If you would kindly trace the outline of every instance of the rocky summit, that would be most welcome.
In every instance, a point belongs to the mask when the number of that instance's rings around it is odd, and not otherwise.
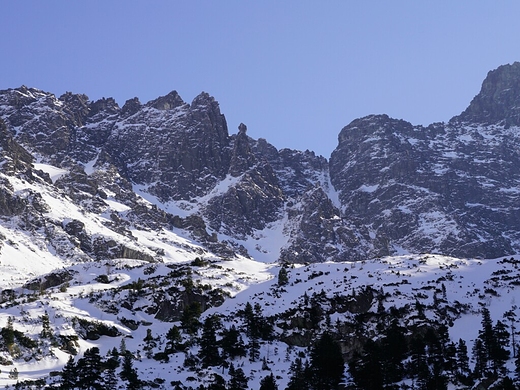
[[[136,231],[175,232],[190,241],[199,253],[209,252],[225,257],[244,256],[268,262],[302,263],[357,260],[402,253],[436,253],[460,257],[495,258],[519,252],[520,244],[520,63],[499,67],[488,74],[479,93],[464,112],[446,122],[421,127],[383,115],[373,115],[354,120],[340,131],[337,146],[329,160],[310,151],[279,150],[265,140],[248,137],[247,126],[241,123],[232,135],[216,100],[205,92],[186,104],[175,91],[144,104],[134,97],[121,107],[111,98],[90,101],[86,95],[67,93],[59,96],[26,86],[0,91],[0,183],[0,213],[4,246],[12,230],[24,231],[33,242],[46,247],[53,256],[82,261],[122,257],[160,261],[164,253],[151,243],[137,239]],[[57,217],[50,211],[60,206],[47,199],[60,199],[78,211],[78,218]]]

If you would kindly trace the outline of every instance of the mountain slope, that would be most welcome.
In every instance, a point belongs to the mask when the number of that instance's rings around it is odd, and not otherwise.
[[[40,381],[17,386],[29,388],[75,381],[67,373],[98,372],[98,382],[113,387],[200,389],[230,386],[231,381],[246,381],[255,389],[270,373],[282,389],[301,379],[317,388],[323,368],[317,364],[321,342],[336,350],[344,367],[343,388],[380,388],[365,381],[379,378],[381,386],[411,386],[420,383],[425,388],[502,387],[514,369],[514,337],[518,309],[514,298],[519,282],[517,253],[520,245],[520,165],[518,101],[520,94],[520,62],[491,71],[466,111],[448,121],[424,127],[378,114],[357,119],[341,130],[330,161],[309,151],[278,150],[264,139],[251,139],[244,124],[231,136],[216,99],[203,92],[188,105],[175,91],[144,104],[134,97],[121,107],[111,98],[91,102],[86,95],[67,93],[57,98],[53,94],[28,87],[0,91],[0,366],[0,387],[35,379]],[[453,362],[454,348],[460,352],[462,361]],[[496,323],[485,328],[487,314]],[[487,354],[479,350],[479,342],[488,348]]]

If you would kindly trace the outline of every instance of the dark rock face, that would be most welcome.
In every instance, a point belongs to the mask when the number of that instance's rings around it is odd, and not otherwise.
[[[518,251],[520,204],[520,193],[516,188],[520,175],[518,167],[520,155],[515,145],[519,141],[520,133],[517,129],[507,129],[503,126],[485,128],[479,125],[461,125],[454,121],[449,124],[436,124],[425,128],[383,116],[371,116],[354,121],[339,134],[339,146],[332,154],[330,162],[331,181],[339,191],[344,214],[350,216],[355,226],[366,226],[372,239],[374,254],[381,255],[396,253],[403,249],[413,252],[436,252],[450,255],[493,258]]]
[[[335,207],[321,187],[314,187],[304,193],[298,205],[287,211],[294,222],[290,235],[293,239],[290,246],[283,249],[280,257],[280,261],[291,263],[298,262],[311,263],[326,260],[335,261],[360,259],[367,248],[354,231],[342,220],[339,209]]]
[[[6,219],[15,216],[18,225],[35,232],[43,229],[62,255],[85,259],[126,257],[160,262],[161,253],[140,246],[131,231],[135,228],[158,232],[162,229],[180,229],[208,250],[228,258],[238,253],[249,255],[247,245],[274,232],[283,233],[284,242],[271,259],[287,262],[314,262],[330,260],[353,260],[406,252],[436,252],[450,255],[494,258],[520,251],[520,110],[520,62],[490,71],[479,93],[464,112],[447,123],[436,123],[424,128],[380,114],[354,120],[339,133],[338,144],[329,161],[311,151],[278,150],[264,139],[254,140],[247,135],[247,127],[241,123],[236,134],[230,135],[225,118],[214,98],[203,92],[188,105],[175,91],[144,104],[136,98],[128,100],[121,108],[111,97],[91,102],[86,95],[68,93],[59,97],[33,88],[21,87],[0,92],[0,215]],[[63,223],[49,218],[51,208],[35,190],[14,191],[10,177],[30,183],[43,183],[53,195],[69,197],[82,212],[102,216],[103,225],[133,244],[127,245],[89,231],[76,220]],[[32,166],[35,160],[64,169],[63,174],[53,178]],[[118,210],[111,209],[111,201],[119,202]],[[265,253],[260,243],[254,249]],[[167,210],[177,210],[181,215],[174,215]]]
[[[2,164],[0,168],[4,173],[13,174],[17,172],[30,170],[33,160],[32,156],[21,146],[15,141],[12,135],[8,130],[4,122],[0,118],[0,156]]]
[[[516,62],[511,65],[504,65],[494,70],[489,72],[482,85],[480,93],[472,100],[468,108],[459,116],[453,118],[452,122],[456,121],[485,124],[485,125],[500,124],[507,126],[516,126],[520,125],[520,62]]]
[[[146,105],[133,114],[115,123],[112,132],[103,149],[112,159],[119,170],[129,181],[139,184],[154,183],[149,188],[149,192],[163,200],[179,200],[202,195],[224,177],[229,167],[229,139],[226,122],[218,107],[218,103],[207,94],[202,94],[195,98],[191,106],[183,103],[175,92]]]

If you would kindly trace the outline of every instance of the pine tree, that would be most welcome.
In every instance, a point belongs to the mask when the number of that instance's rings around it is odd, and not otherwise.
[[[123,358],[122,371],[121,369],[120,375],[121,379],[127,382],[127,389],[131,390],[135,390],[140,388],[140,381],[137,372],[133,366],[133,359],[132,354],[127,350]]]
[[[289,281],[289,278],[288,273],[286,267],[282,266],[279,271],[278,276],[278,286],[281,287],[287,285]]]
[[[44,315],[41,316],[42,326],[42,330],[40,334],[41,339],[42,338],[50,339],[53,337],[53,333],[50,326],[50,321],[48,313],[45,311]]]
[[[10,350],[13,345],[15,340],[14,331],[14,325],[13,327],[14,318],[10,315],[7,320],[7,326],[1,329],[1,335],[4,341],[6,348]]]
[[[493,371],[495,375],[505,375],[506,371],[505,365],[510,356],[510,352],[507,348],[509,343],[510,335],[505,324],[500,321],[497,321],[493,329],[493,342],[491,346],[491,351],[490,360],[492,361]]]
[[[93,347],[86,350],[82,358],[78,360],[77,367],[77,378],[78,384],[82,389],[97,390],[102,389],[101,380],[102,365],[98,347]]]
[[[447,385],[447,378],[444,372],[445,364],[445,354],[443,346],[445,345],[446,339],[445,330],[440,327],[438,328],[440,338],[431,327],[426,332],[424,337],[426,346],[427,356],[427,361],[431,375],[427,383],[428,383],[429,388],[436,389],[445,389]]]
[[[332,337],[329,333],[324,333],[311,349],[310,356],[311,361],[310,362],[312,377],[312,382],[317,389],[334,389],[338,388],[344,374],[344,362],[340,346]]]
[[[111,365],[107,367],[106,366],[103,377],[104,387],[107,389],[116,389],[117,383],[118,385],[118,380],[116,374],[116,366],[112,365]]]
[[[119,354],[122,356],[123,356],[127,353],[127,349],[125,340],[126,339],[122,338],[121,339],[119,350]]]
[[[199,302],[193,302],[187,306],[183,311],[181,319],[181,327],[188,333],[192,335],[196,333],[200,327],[200,322],[199,318],[202,312],[201,306]]]
[[[215,373],[214,372],[212,381],[208,386],[208,390],[227,390],[226,383],[226,382],[223,377]]]
[[[207,367],[210,366],[215,366],[219,365],[221,361],[221,357],[219,351],[217,342],[216,335],[217,328],[221,326],[221,323],[219,317],[215,315],[206,317],[204,321],[202,333],[200,340],[200,346],[199,357],[201,360],[203,365]]]
[[[157,345],[156,339],[153,337],[151,329],[147,329],[147,333],[144,339],[142,340],[145,342],[145,346],[143,348],[145,352],[146,357],[149,359],[153,356],[153,350]]]
[[[238,368],[236,370],[231,362],[229,370],[230,379],[228,383],[228,390],[248,390],[248,381],[242,369],[243,368]]]
[[[467,381],[471,374],[469,363],[468,351],[466,343],[463,339],[459,339],[457,346],[456,355],[457,361],[458,379],[464,384],[468,384]]]
[[[308,375],[307,374],[301,358],[297,357],[290,367],[291,376],[286,390],[310,390],[308,379]]]
[[[244,357],[246,354],[246,348],[243,341],[239,331],[236,328],[234,324],[228,329],[224,330],[222,333],[221,345],[223,352],[224,357],[228,357],[233,359],[239,356]]]
[[[386,328],[382,342],[382,356],[384,359],[382,366],[384,378],[384,383],[389,385],[390,384],[398,382],[402,379],[403,373],[403,361],[407,353],[407,343],[404,334],[404,329],[399,325],[398,321],[395,317],[389,326]]]
[[[104,374],[104,382],[105,386],[109,389],[115,388],[118,382],[116,374],[116,370],[120,365],[119,354],[116,348],[114,348],[107,354],[107,358],[103,364]]]
[[[182,337],[179,328],[175,325],[173,325],[166,334],[166,341],[167,339],[165,350],[166,353],[171,353],[179,351],[181,348]]]
[[[481,340],[483,349],[482,356],[483,360],[484,372],[486,372],[489,366],[493,348],[494,340],[493,326],[489,310],[485,306],[482,310],[482,318],[481,322],[482,328],[480,329],[478,338]]]
[[[276,381],[273,374],[271,372],[271,374],[263,378],[260,382],[260,389],[258,390],[278,390],[278,385],[277,387]]]
[[[373,340],[368,339],[363,347],[363,351],[361,352],[356,351],[348,364],[350,374],[357,388],[361,389],[382,390],[384,385],[382,363],[381,349]]]
[[[61,384],[59,388],[62,390],[72,390],[76,385],[77,376],[77,372],[76,365],[72,356],[70,356],[66,364],[60,374],[61,378]]]
[[[506,376],[502,379],[502,380],[500,384],[500,390],[516,390],[518,389],[514,384],[510,377]]]
[[[515,383],[518,385],[520,385],[520,353],[517,353],[514,363],[515,366],[514,371],[515,376],[514,374]],[[517,345],[517,346],[516,350],[519,351],[520,346]]]
[[[444,352],[445,358],[445,370],[451,373],[453,375],[451,376],[456,376],[458,372],[457,359],[457,347],[455,343],[453,342],[449,342],[445,348]]]
[[[410,361],[408,371],[411,377],[417,385],[419,389],[426,388],[431,376],[430,370],[427,361],[426,350],[426,346],[423,337],[415,336],[412,340],[410,350]]]
[[[475,360],[474,371],[473,373],[475,378],[481,378],[485,375],[487,367],[487,355],[485,349],[483,345],[483,341],[478,337],[475,341],[472,351],[474,360]]]
[[[515,327],[516,319],[516,315],[515,311],[518,307],[514,304],[510,310],[504,313],[503,317],[510,321],[510,333],[512,338],[511,341],[513,356],[513,358],[516,358],[516,343],[515,339],[516,325]]]
[[[260,356],[260,343],[259,338],[257,332],[253,332],[253,333],[250,337],[248,347],[249,355],[249,359],[251,362],[255,362],[259,360]]]

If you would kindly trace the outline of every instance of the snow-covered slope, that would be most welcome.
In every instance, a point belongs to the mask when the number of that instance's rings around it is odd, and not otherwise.
[[[17,367],[18,381],[44,377],[53,371],[62,369],[72,352],[77,352],[76,360],[87,348],[98,347],[103,357],[114,348],[120,349],[122,340],[134,357],[134,365],[143,381],[165,383],[158,388],[168,388],[171,382],[179,381],[194,388],[200,383],[207,385],[215,373],[229,379],[222,367],[190,368],[185,365],[186,357],[200,354],[200,346],[196,343],[182,351],[170,354],[168,361],[152,358],[165,349],[168,330],[174,325],[181,326],[179,321],[161,321],[157,319],[159,303],[156,298],[163,290],[173,294],[171,286],[177,286],[179,297],[190,289],[206,296],[207,310],[202,314],[201,321],[215,314],[221,318],[223,329],[235,325],[247,344],[248,338],[241,315],[247,304],[259,304],[265,317],[274,323],[274,335],[270,341],[261,341],[259,358],[252,362],[248,357],[232,359],[234,365],[243,369],[252,388],[258,388],[260,380],[272,372],[282,390],[288,383],[291,364],[300,353],[306,351],[305,340],[311,340],[324,331],[354,323],[361,313],[378,313],[380,301],[388,313],[394,308],[408,312],[400,319],[402,326],[409,327],[436,322],[448,325],[451,340],[465,339],[470,349],[478,335],[482,306],[489,309],[493,319],[502,319],[503,314],[511,310],[516,311],[515,292],[520,279],[519,261],[511,259],[483,260],[459,259],[435,255],[390,257],[353,263],[328,263],[296,266],[288,269],[288,283],[279,287],[277,275],[281,268],[242,258],[229,261],[207,258],[200,262],[185,261],[166,264],[153,264],[136,260],[115,259],[109,262],[80,264],[65,268],[72,278],[65,283],[44,289],[15,288],[8,298],[5,291],[0,309],[0,327],[7,327],[8,317],[14,318],[13,327],[38,343],[38,350],[23,348],[17,358],[6,350],[0,353],[2,360],[14,363],[3,368],[0,377],[0,386],[16,383],[8,374]],[[322,310],[316,329],[302,323],[294,327],[297,319],[308,319],[311,308],[318,302]],[[52,338],[48,339],[42,336],[42,316],[50,317]],[[351,346],[357,335],[345,331],[340,338],[345,347]],[[149,331],[155,339],[155,347],[148,351],[144,341]],[[225,300],[210,301],[211,291],[218,291]],[[416,311],[417,301],[424,307],[423,320]],[[377,326],[367,321],[365,331],[369,333]],[[62,341],[74,339],[71,348]],[[183,333],[184,341],[194,337]]]

